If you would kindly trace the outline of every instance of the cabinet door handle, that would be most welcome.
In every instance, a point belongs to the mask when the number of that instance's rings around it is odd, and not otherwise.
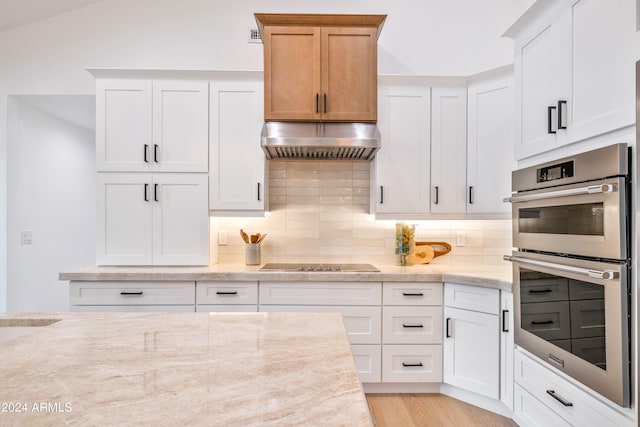
[[[421,324],[403,324],[402,326],[405,328],[422,328],[425,327]]]
[[[261,185],[259,181],[257,184],[257,200],[260,201],[261,199]]]
[[[552,129],[552,123],[553,113],[556,108],[555,106],[548,106],[548,133],[550,134],[554,134],[557,132]]]
[[[509,310],[502,310],[502,332],[509,332],[509,331],[507,323],[507,316],[509,312]]]
[[[436,204],[436,206],[439,202],[439,186],[435,186],[435,200],[434,204]]]
[[[531,324],[534,325],[547,325],[555,323],[551,320],[547,320],[545,321],[531,321]]]
[[[144,159],[144,162],[147,163],[149,162],[148,158],[148,154],[149,146],[148,144],[144,144],[144,151],[143,155]]]
[[[557,129],[567,129],[566,125],[563,124],[563,106],[565,106],[566,108],[567,102],[566,100],[559,100],[557,106],[557,114],[558,112],[557,119]]]
[[[238,291],[216,291],[216,295],[237,295],[238,293]]]
[[[546,390],[547,395],[548,394],[563,405],[563,406],[568,407],[574,406],[573,405],[573,404],[565,399],[556,394],[554,390]]]
[[[154,201],[156,202],[160,201],[158,199],[158,183],[154,184]]]
[[[120,295],[123,295],[128,296],[126,295],[135,296],[139,296],[143,295],[143,291],[134,291],[136,292],[128,291],[122,291],[121,290]]]
[[[469,186],[469,204],[473,204],[473,186]]]
[[[424,365],[420,362],[416,363],[409,363],[403,362],[402,365],[404,367],[421,367]]]
[[[323,105],[324,113],[327,113],[327,97],[326,93],[324,93],[323,98]]]
[[[145,183],[144,186],[144,201],[146,202],[150,201],[148,199],[148,185],[150,184]]]
[[[425,295],[422,292],[418,293],[411,293],[403,292],[403,296],[416,296],[421,297]]]
[[[154,162],[157,163],[158,163],[158,144],[154,144]]]
[[[383,186],[380,186],[380,204],[383,204],[384,202],[384,191]]]
[[[446,318],[445,325],[445,336],[446,338],[450,338],[451,337],[450,332],[450,322],[451,318]]]
[[[530,294],[547,293],[551,293],[552,291],[552,289],[543,289],[539,290],[535,289],[530,289],[529,292]]]
[[[319,95],[320,94],[316,93],[315,102],[315,112],[318,113],[319,113]]]

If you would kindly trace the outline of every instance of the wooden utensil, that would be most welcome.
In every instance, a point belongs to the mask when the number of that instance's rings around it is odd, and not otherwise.
[[[446,242],[416,242],[416,247],[414,252],[411,256],[410,254],[407,259],[410,264],[426,264],[432,261],[436,257],[447,254],[451,251],[451,245]],[[435,249],[432,245],[444,247],[444,249],[442,250]]]
[[[245,243],[249,243],[249,238],[247,234],[247,233],[244,232],[243,229],[240,229],[240,234],[242,238]]]
[[[267,233],[260,235],[260,237],[257,243],[261,243],[267,235]]]

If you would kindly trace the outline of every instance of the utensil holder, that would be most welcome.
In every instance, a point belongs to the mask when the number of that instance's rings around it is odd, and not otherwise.
[[[246,245],[245,256],[245,261],[246,265],[259,265],[261,262],[261,244],[257,243],[250,243]]]

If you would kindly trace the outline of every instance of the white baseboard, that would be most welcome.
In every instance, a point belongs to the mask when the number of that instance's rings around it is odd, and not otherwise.
[[[440,383],[363,383],[363,388],[365,393],[440,393]]]

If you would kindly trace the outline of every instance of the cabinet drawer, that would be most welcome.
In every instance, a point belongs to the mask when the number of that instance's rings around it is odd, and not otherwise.
[[[381,344],[381,307],[337,306],[311,306],[293,305],[289,306],[279,305],[260,305],[260,312],[337,312],[342,314],[344,324],[347,335],[351,344]]]
[[[514,379],[516,383],[555,413],[573,425],[607,427],[637,425],[631,419],[604,402],[602,398],[598,398],[574,384],[567,379],[543,365],[538,361],[531,358],[520,350],[516,350],[515,357]],[[564,406],[547,392],[552,391],[557,396],[573,404],[571,406]]]
[[[442,345],[383,345],[382,352],[382,378],[383,382],[442,382]]]
[[[442,344],[442,337],[443,312],[442,307],[423,306],[425,307],[389,307],[385,306],[383,309],[383,342],[386,344]]]
[[[500,298],[500,291],[496,289],[448,283],[445,283],[444,300],[446,306],[498,315],[499,314]]]
[[[248,305],[256,305],[258,302],[258,286],[257,282],[205,282],[198,281],[196,284],[196,304],[214,304],[233,305],[237,304]]]
[[[242,305],[238,304],[226,305],[218,304],[216,305],[196,305],[196,312],[258,312],[258,305]]]
[[[351,348],[354,361],[359,376],[360,382],[366,383],[381,382],[381,345],[352,345]]]
[[[259,299],[261,305],[266,304],[320,305],[381,305],[381,283],[343,282],[307,282],[303,283],[281,282],[260,282]]]
[[[77,305],[195,305],[195,282],[135,282],[131,281],[123,282],[91,282],[71,281],[70,286],[70,305]]]
[[[516,384],[514,390],[514,411],[513,418],[520,426],[535,427],[568,427],[571,425],[525,390]]]
[[[442,305],[443,297],[443,287],[442,283],[384,282],[382,288],[384,305]]]
[[[194,305],[76,305],[70,307],[70,312],[194,312]]]

